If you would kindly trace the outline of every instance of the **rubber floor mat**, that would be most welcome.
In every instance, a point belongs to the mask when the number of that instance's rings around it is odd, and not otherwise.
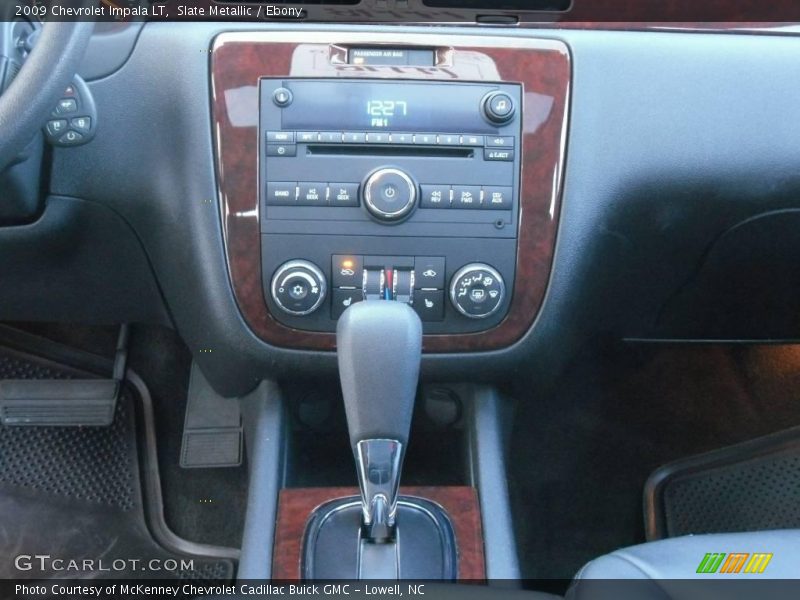
[[[0,426],[0,555],[7,559],[0,561],[0,578],[115,578],[232,580],[234,561],[168,549],[153,537],[147,524],[137,442],[137,404],[140,395],[131,385],[124,385],[111,427],[28,427]],[[0,378],[57,378],[88,377],[87,373],[14,350],[0,347]]]
[[[645,509],[648,540],[693,534],[720,533],[767,530],[800,527],[800,428],[795,428],[754,440],[676,462],[658,469],[649,479],[645,491]]]

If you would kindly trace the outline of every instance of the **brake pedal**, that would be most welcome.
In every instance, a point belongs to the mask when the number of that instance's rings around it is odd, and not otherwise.
[[[0,381],[0,422],[7,426],[109,426],[113,420],[126,366],[129,328],[124,324],[119,331],[113,371],[111,379],[10,379]]]

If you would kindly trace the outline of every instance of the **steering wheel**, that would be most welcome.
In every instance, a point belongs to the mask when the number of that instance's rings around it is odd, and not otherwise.
[[[69,83],[76,73],[88,45],[94,26],[94,22],[46,22],[36,43],[17,76],[8,88],[0,97],[0,172],[9,166],[42,127]]]

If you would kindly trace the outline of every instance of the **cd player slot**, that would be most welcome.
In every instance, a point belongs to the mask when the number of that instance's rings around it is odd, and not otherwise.
[[[357,145],[307,145],[307,155],[332,156],[401,156],[414,157],[419,156],[428,157],[462,158],[469,159],[475,156],[474,148],[415,147],[403,146],[369,145],[361,144]]]

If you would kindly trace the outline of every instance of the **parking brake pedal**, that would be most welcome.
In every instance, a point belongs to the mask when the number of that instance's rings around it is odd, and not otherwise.
[[[180,462],[180,466],[184,468],[232,467],[239,466],[242,461],[242,425],[239,405],[237,401],[221,397],[211,387],[197,365],[193,362],[191,370]]]
[[[112,377],[108,379],[9,379],[0,381],[0,422],[7,426],[107,426],[112,423],[118,398],[126,367],[129,330],[127,325],[123,325],[119,331]]]

